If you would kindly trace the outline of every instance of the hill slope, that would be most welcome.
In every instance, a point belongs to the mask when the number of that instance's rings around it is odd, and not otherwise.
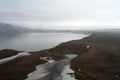
[[[0,22],[0,36],[5,36],[16,35],[20,33],[30,32],[32,30],[30,29],[21,27],[12,25],[10,24],[8,24]]]
[[[120,48],[120,38],[114,34],[108,33],[93,33],[91,36],[83,38],[82,40],[75,40],[63,43],[50,50],[52,53],[56,54],[67,54],[71,53],[78,54],[78,57],[77,57],[71,61],[71,68],[75,71],[75,75],[78,80],[120,80]],[[90,46],[87,48],[88,44]]]

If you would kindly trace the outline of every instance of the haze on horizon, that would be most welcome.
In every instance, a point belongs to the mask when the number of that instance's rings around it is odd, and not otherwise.
[[[35,28],[58,29],[94,29],[113,28],[120,28],[120,0],[0,0],[0,22],[5,22],[13,24],[27,27],[31,28]],[[83,27],[83,26],[87,26],[88,27]]]

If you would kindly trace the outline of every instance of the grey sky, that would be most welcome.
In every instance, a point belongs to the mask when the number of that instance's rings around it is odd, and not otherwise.
[[[7,22],[23,26],[34,28],[46,28],[63,29],[84,29],[103,28],[120,28],[120,0],[0,0],[0,21]],[[90,26],[88,27],[82,27],[84,26]],[[100,27],[95,27],[98,26]],[[103,26],[105,27],[102,27]]]

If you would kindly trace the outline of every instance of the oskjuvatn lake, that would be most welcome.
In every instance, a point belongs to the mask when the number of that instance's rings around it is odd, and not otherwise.
[[[0,50],[3,49],[11,49],[23,51],[37,51],[50,48],[54,47],[63,42],[69,41],[72,40],[81,39],[89,35],[81,34],[63,33],[24,33],[26,34],[22,34],[17,36],[1,37],[0,38]]]

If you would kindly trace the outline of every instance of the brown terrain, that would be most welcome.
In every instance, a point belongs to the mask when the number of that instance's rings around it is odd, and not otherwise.
[[[78,57],[74,58],[71,62],[70,64],[72,69],[74,70],[75,78],[78,80],[120,80],[120,42],[120,38],[115,36],[116,35],[105,33],[93,33],[91,36],[83,38],[82,40],[75,40],[63,43],[51,49],[35,52],[31,52],[30,51],[31,55],[18,58],[10,62],[0,65],[0,80],[24,80],[30,72],[34,71],[36,66],[39,64],[42,64],[46,62],[42,60],[41,61],[40,57],[49,56],[56,60],[61,60],[65,58],[65,54],[70,54],[70,53],[74,54],[78,54]],[[0,59],[15,55],[16,54],[21,51],[7,50],[1,50],[0,53]]]
[[[9,57],[15,55],[21,51],[12,50],[6,49],[2,50],[0,52],[0,59]]]
[[[120,38],[112,34],[104,33],[95,33],[90,36],[82,39],[83,40],[76,40],[60,44],[59,46],[55,47],[52,51],[56,53],[67,54],[71,53],[78,54],[79,56],[72,60],[71,63],[71,67],[75,72],[75,77],[79,80],[120,80],[120,48]],[[87,48],[87,46],[88,45],[91,47]]]
[[[35,68],[38,64],[42,64],[46,62],[42,60],[41,61],[40,57],[43,57],[51,55],[53,59],[58,60],[60,60],[64,58],[64,56],[58,55],[59,56],[55,55],[55,56],[48,52],[48,50],[43,50],[45,51],[31,52],[30,51],[31,55],[22,57],[20,57],[14,60],[4,64],[0,64],[0,80],[23,80],[28,77],[26,76],[33,71],[35,70]],[[12,56],[16,54],[16,51],[12,50],[6,50],[8,51],[3,50],[1,50],[0,53],[3,53],[3,55],[5,51],[6,56],[5,54],[4,57],[8,57],[7,53],[8,52],[8,54],[12,54],[8,56]],[[14,53],[10,53],[11,51]]]

